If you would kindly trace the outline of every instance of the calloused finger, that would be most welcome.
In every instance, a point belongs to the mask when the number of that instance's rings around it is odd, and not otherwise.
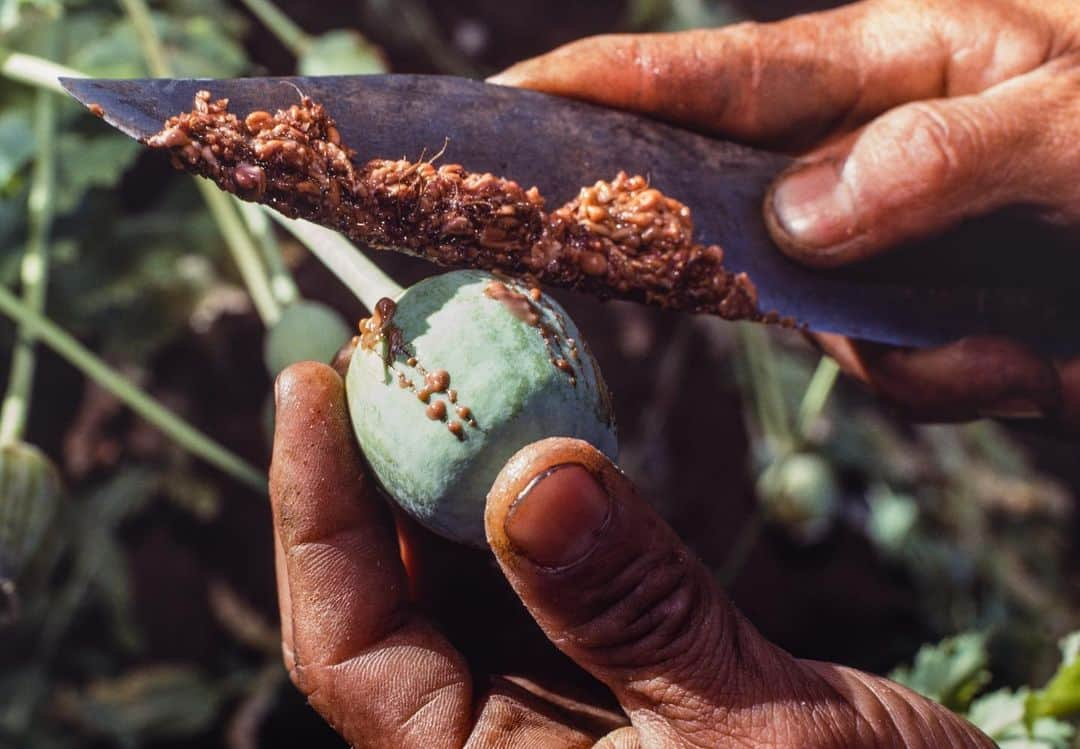
[[[275,526],[273,533],[275,572],[282,642],[282,657],[287,671],[292,674],[295,668],[294,641],[292,627],[291,594],[289,588],[285,554],[281,544],[280,536]]]
[[[344,383],[335,371],[326,365],[306,362],[285,369],[276,383],[277,416],[270,484],[275,523],[283,554],[290,604],[282,610],[291,623],[294,658],[291,676],[313,705],[352,746],[463,747],[472,723],[472,681],[463,658],[429,623],[414,613],[408,604],[407,583],[392,522],[362,470],[345,407]]]
[[[850,129],[899,104],[923,99],[972,93],[1042,65],[1053,39],[1049,25],[1031,23],[1027,14],[1003,4],[935,2],[864,2],[767,24],[744,23],[717,29],[664,34],[608,35],[584,39],[516,65],[491,79],[495,83],[524,87],[644,113],[703,131],[748,142],[773,143],[792,151],[815,142],[828,133]],[[1002,28],[1011,30],[1008,55],[997,52]]]
[[[488,497],[485,520],[488,538],[501,568],[534,618],[554,644],[612,689],[629,717],[643,747],[762,746],[805,749],[869,746],[987,748],[993,744],[954,713],[887,681],[831,665],[799,661],[766,640],[737,611],[710,574],[636,491],[628,479],[598,450],[579,440],[552,438],[524,447],[503,468]]]
[[[876,394],[917,420],[934,421],[961,421],[984,417],[1060,419],[1063,404],[1061,380],[1054,365],[1019,342],[995,337],[973,337],[940,347],[925,349],[904,349],[857,341],[830,334],[814,334],[814,338],[824,351],[835,358],[846,372],[867,384]]]
[[[1062,390],[1062,419],[1063,425],[1069,432],[1080,432],[1080,357],[1074,357],[1059,364],[1058,369]]]
[[[1080,152],[1063,144],[1074,142],[1080,132],[1080,54],[1074,54],[974,95],[910,103],[885,113],[857,133],[805,156],[804,161],[779,177],[765,202],[765,218],[775,242],[791,257],[813,267],[835,267],[862,260],[943,231],[967,219],[1015,205],[1030,208],[1052,222],[1065,226],[1080,226]]]
[[[593,749],[641,749],[642,745],[637,731],[632,727],[624,727],[604,736],[596,745]]]
[[[364,473],[349,423],[342,378],[327,365],[305,362],[283,371],[276,384],[277,412],[274,453],[271,471],[271,496],[286,581],[279,589],[289,596],[282,608],[283,632],[292,632],[292,654],[284,648],[291,677],[316,709],[352,746],[400,749],[505,746],[543,746],[555,749],[584,749],[613,724],[550,701],[504,679],[495,679],[474,704],[473,681],[464,658],[411,603],[408,581],[393,520]]]

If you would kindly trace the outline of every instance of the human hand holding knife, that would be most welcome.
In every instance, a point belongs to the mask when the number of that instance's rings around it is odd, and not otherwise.
[[[692,209],[696,242],[723,248],[723,267],[752,281],[760,309],[803,324],[853,374],[920,418],[955,419],[982,415],[1045,416],[1068,425],[1079,420],[1076,323],[1080,321],[1080,296],[1067,269],[1075,261],[1075,235],[1036,221],[981,220],[934,240],[926,237],[970,217],[1019,204],[1040,204],[1060,225],[1076,226],[1075,149],[1052,147],[1066,143],[1077,67],[1065,24],[1049,27],[1058,49],[1049,62],[1034,54],[1046,40],[1019,23],[1022,11],[968,9],[970,34],[1011,23],[1024,32],[1007,57],[989,66],[942,49],[934,61],[913,28],[925,15],[880,2],[772,25],[646,38],[605,38],[584,42],[512,69],[498,80],[676,121],[697,130],[803,154],[820,168],[793,170],[762,209],[769,186],[794,162],[787,156],[721,141],[640,116],[550,96],[458,79],[408,76],[200,81],[66,81],[68,87],[84,104],[101,106],[106,120],[143,141],[159,131],[167,118],[190,109],[196,90],[207,89],[239,115],[294,105],[298,90],[325,106],[360,162],[376,157],[419,159],[446,146],[445,160],[538,187],[552,208],[598,180],[610,180],[620,171],[644,175],[652,186]],[[914,41],[898,52],[875,52],[863,31],[885,24],[911,29]],[[768,63],[757,80],[743,75],[756,49]],[[851,99],[852,69],[871,76],[858,101]],[[1017,114],[1034,108],[1050,117],[1016,125]],[[954,75],[943,83],[931,73],[944,67]],[[807,45],[829,29],[830,45]],[[1041,10],[1050,18],[1069,9],[1051,5]],[[910,239],[920,244],[885,254]],[[804,266],[846,266],[829,272]]]

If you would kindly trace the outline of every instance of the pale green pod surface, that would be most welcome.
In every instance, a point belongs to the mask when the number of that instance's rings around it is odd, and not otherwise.
[[[347,374],[347,396],[352,423],[363,453],[380,484],[393,499],[430,529],[453,540],[479,545],[485,544],[483,517],[486,496],[502,466],[520,448],[546,437],[561,436],[585,439],[614,460],[618,452],[611,400],[598,368],[573,322],[557,302],[545,295],[532,299],[526,286],[479,271],[458,271],[427,279],[401,293],[391,322],[400,332],[400,342],[389,365],[384,361],[388,345],[356,349]],[[427,405],[420,398],[425,374],[442,370],[449,374],[449,390],[431,393]],[[509,303],[491,296],[492,284],[502,284],[514,297]],[[451,431],[452,421],[460,426],[460,438]],[[445,407],[445,419],[437,415]]]
[[[299,301],[283,309],[280,320],[268,331],[264,346],[264,360],[269,373],[274,377],[292,363],[311,360],[328,363],[353,333],[336,310],[317,302]]]
[[[0,446],[0,581],[6,578],[15,578],[39,547],[56,514],[63,496],[61,481],[57,470],[49,458],[34,446],[20,442]]]

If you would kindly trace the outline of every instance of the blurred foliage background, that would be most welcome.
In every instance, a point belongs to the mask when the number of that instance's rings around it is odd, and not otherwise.
[[[290,235],[177,172],[40,83],[50,80],[44,60],[93,76],[194,76],[397,71],[482,75],[576,37],[608,31],[670,30],[780,17],[814,4],[651,0],[588,3],[404,0],[358,0],[336,4],[251,0],[0,0],[0,279],[24,301],[0,294],[3,312],[30,320],[42,309],[58,328],[45,345],[32,340],[43,328],[0,326],[6,392],[0,438],[0,747],[341,745],[287,683],[279,660],[268,507],[259,485],[268,460],[271,378],[287,361],[329,355],[363,309]],[[589,339],[616,397],[624,465],[765,634],[800,656],[835,660],[893,676],[974,719],[1005,747],[1075,747],[1072,713],[1080,706],[1079,624],[1074,496],[1080,481],[1074,446],[1049,437],[992,423],[925,427],[907,425],[837,375],[799,337],[560,294]],[[434,270],[409,258],[381,254],[373,259],[401,284],[411,283]]]

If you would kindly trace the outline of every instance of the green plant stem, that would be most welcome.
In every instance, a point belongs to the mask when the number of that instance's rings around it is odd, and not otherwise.
[[[775,451],[782,453],[792,448],[795,442],[791,419],[778,377],[776,362],[768,334],[760,325],[752,323],[741,323],[738,327],[738,333],[748,370],[748,382],[756,409],[758,420],[766,438],[771,442]]]
[[[249,231],[257,242],[269,273],[271,289],[276,300],[283,307],[290,305],[300,298],[300,293],[293,277],[282,258],[280,246],[272,225],[267,215],[258,205],[236,199],[236,204],[240,210]]]
[[[280,317],[281,310],[274,296],[257,248],[227,196],[211,183],[198,179],[197,185],[223,236],[251,296],[257,312],[265,325],[270,328]],[[144,0],[120,0],[136,31],[142,51],[152,74],[157,77],[169,77],[172,73],[161,40],[154,27],[149,10]]]
[[[837,380],[839,367],[833,358],[822,356],[814,373],[805,391],[799,409],[798,423],[799,427],[799,433],[803,438],[807,436],[814,423],[821,414]]]
[[[241,0],[244,5],[273,33],[275,37],[297,57],[303,55],[312,42],[312,37],[304,31],[275,5],[268,0]]]
[[[65,93],[57,80],[62,77],[77,78],[87,77],[83,73],[39,57],[11,51],[0,47],[0,74],[9,79],[20,83],[46,89],[58,93]]]
[[[72,575],[50,603],[48,616],[40,633],[39,646],[40,660],[48,665],[56,657],[59,644],[76,617],[88,591],[100,572],[103,562],[102,554],[88,554],[85,549],[78,549]]]
[[[6,288],[0,286],[0,313],[9,316],[104,389],[126,404],[145,420],[158,428],[181,446],[241,482],[261,492],[266,492],[266,479],[261,472],[161,405],[119,374],[70,335],[22,302]]]
[[[37,152],[28,199],[28,239],[20,270],[23,299],[28,308],[37,313],[44,311],[48,277],[48,254],[55,199],[55,148],[57,121],[57,102],[52,92],[39,90],[35,93],[34,128],[37,141]],[[35,366],[35,338],[26,325],[19,325],[13,352],[8,387],[0,413],[0,443],[14,442],[22,437],[30,404]]]
[[[270,328],[280,318],[281,310],[272,290],[256,246],[228,195],[217,188],[212,182],[200,178],[195,181],[232,254],[233,258],[249,292],[257,312],[265,325]]]
[[[143,0],[120,0],[121,4],[129,17],[152,75],[156,77],[167,77],[171,75],[171,69],[159,36],[153,24],[153,20],[148,7]]]
[[[344,284],[348,287],[369,310],[373,310],[376,303],[383,297],[395,298],[404,290],[380,269],[358,248],[339,233],[306,221],[290,219],[277,212],[265,209],[281,225],[302,243]]]
[[[275,238],[264,216],[257,210],[247,211],[241,201],[234,201],[243,214],[248,231],[236,221],[236,217],[216,188],[201,181],[199,187],[229,246],[261,319],[269,326],[280,318],[280,305],[289,305],[299,296],[296,286],[280,258]],[[172,71],[144,0],[120,0],[135,28],[142,50],[153,75],[163,77],[171,75]],[[270,279],[258,259],[258,248],[251,242],[251,235],[257,238]],[[292,23],[275,8],[266,3],[268,13],[276,13],[285,24]],[[293,25],[292,32],[303,35],[302,31]]]

